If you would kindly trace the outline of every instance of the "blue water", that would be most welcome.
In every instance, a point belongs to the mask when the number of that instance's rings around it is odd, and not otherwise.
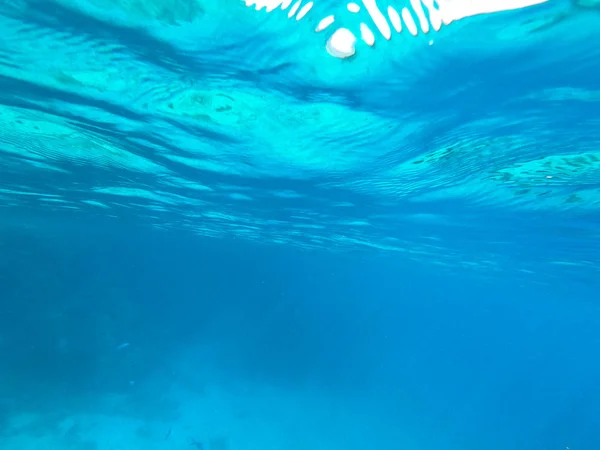
[[[364,8],[353,15],[340,0],[320,0],[302,20],[288,19],[286,11],[257,11],[235,0],[1,0],[0,5],[0,449],[5,450],[340,450],[562,450],[600,450],[600,3],[553,0],[531,8],[466,18],[426,34],[394,34],[389,41],[378,34]],[[326,41],[342,25],[359,37],[359,22],[368,23],[376,36],[373,48],[358,39],[355,56],[343,60],[327,54]],[[327,14],[335,14],[335,25],[318,34],[314,29]],[[409,2],[377,0],[380,8],[409,6]]]

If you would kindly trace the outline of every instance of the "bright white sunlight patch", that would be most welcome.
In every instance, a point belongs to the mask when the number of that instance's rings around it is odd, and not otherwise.
[[[392,38],[392,26],[396,33],[401,33],[405,29],[411,36],[416,36],[421,33],[426,34],[432,30],[438,32],[443,25],[448,25],[457,20],[473,16],[520,9],[544,3],[549,0],[411,0],[407,6],[401,7],[388,6],[387,10],[383,11],[379,8],[376,0],[361,0],[362,6],[353,2],[347,3],[347,10],[353,14],[360,14],[363,8],[378,34],[388,40]],[[288,18],[294,17],[298,20],[305,18],[314,5],[312,1],[306,3],[302,6],[303,0],[293,2],[282,0],[242,0],[247,6],[260,10],[264,9],[270,13],[278,9],[286,11],[289,7]],[[338,58],[349,58],[356,53],[355,46],[357,38],[353,32],[341,26],[333,32],[326,45],[327,52],[331,55]],[[361,38],[367,45],[372,47],[376,43],[375,34],[365,22],[359,24]],[[335,22],[335,15],[327,15],[320,19],[315,31],[320,32],[325,30]]]

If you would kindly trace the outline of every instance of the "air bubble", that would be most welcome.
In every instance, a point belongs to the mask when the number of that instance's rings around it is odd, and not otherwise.
[[[335,57],[343,59],[348,58],[354,55],[356,51],[355,48],[356,38],[352,32],[345,28],[340,28],[334,32],[327,42],[326,47],[328,53]]]

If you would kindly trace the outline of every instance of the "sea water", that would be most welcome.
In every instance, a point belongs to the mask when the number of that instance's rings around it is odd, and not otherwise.
[[[600,450],[600,5],[596,1],[322,0],[307,1],[227,0],[1,0],[0,5],[0,449],[5,450],[502,450]]]

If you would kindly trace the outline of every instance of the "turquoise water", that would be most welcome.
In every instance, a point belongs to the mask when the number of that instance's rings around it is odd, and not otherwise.
[[[429,29],[425,32],[410,1],[290,3],[270,11],[235,0],[5,0],[0,3],[0,444],[3,449],[95,450],[180,449],[230,450],[339,449],[500,450],[505,448],[595,450],[600,448],[600,135],[600,4],[593,1],[551,1],[522,9],[461,17],[435,27],[434,13],[422,2]],[[339,28],[356,40],[349,55],[337,54],[332,43]],[[379,28],[369,5],[377,4],[389,29]],[[404,27],[398,34],[388,6],[396,9]],[[412,11],[416,34],[401,12]]]

